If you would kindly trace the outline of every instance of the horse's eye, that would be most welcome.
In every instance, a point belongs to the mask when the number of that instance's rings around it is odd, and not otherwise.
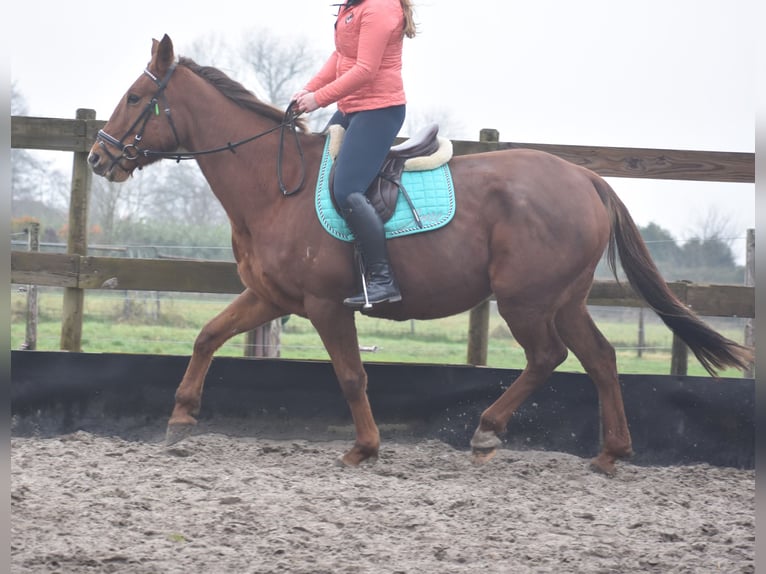
[[[129,94],[127,98],[127,102],[130,104],[135,104],[139,102],[140,101],[140,97],[136,95],[130,94]]]

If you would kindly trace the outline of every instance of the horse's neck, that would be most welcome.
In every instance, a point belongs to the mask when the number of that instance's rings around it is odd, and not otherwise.
[[[195,110],[194,115],[195,120],[189,130],[185,145],[191,152],[203,152],[231,144],[237,146],[232,149],[199,155],[197,160],[201,170],[212,190],[232,220],[241,219],[245,214],[249,217],[268,217],[276,197],[273,192],[277,185],[277,151],[278,133],[272,133],[241,145],[235,144],[274,128],[274,122],[243,109],[226,100],[226,106],[220,104],[215,115],[205,110]]]

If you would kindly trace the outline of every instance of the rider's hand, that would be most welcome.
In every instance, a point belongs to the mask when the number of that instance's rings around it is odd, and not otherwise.
[[[291,99],[291,102],[297,102],[300,97],[308,93],[308,90],[302,89],[301,89],[294,94]]]
[[[296,100],[299,110],[306,113],[311,112],[319,108],[319,106],[316,101],[315,96],[313,92],[305,92],[296,98]]]

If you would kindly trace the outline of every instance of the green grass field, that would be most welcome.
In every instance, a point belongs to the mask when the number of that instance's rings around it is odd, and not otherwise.
[[[87,292],[86,296],[82,346],[84,352],[189,355],[198,332],[207,321],[224,308],[231,297],[178,294],[157,294],[114,292]],[[362,358],[367,361],[436,364],[465,364],[467,348],[468,317],[467,313],[439,320],[395,322],[358,315],[359,345],[366,350]],[[669,374],[672,333],[651,313],[645,313],[645,347],[641,358],[637,356],[638,325],[635,310],[599,308],[593,312],[597,325],[617,350],[619,372],[624,373]],[[281,339],[281,358],[327,360],[327,354],[308,320],[292,315],[284,324]],[[490,315],[490,335],[487,366],[505,368],[524,368],[524,353],[498,314]],[[39,295],[38,350],[58,350],[60,340],[62,296],[61,290],[45,289]],[[15,290],[11,296],[11,344],[14,349],[21,348],[25,339],[26,293]],[[727,319],[715,321],[714,327],[733,340],[742,342],[744,330],[739,322]],[[245,337],[241,335],[232,339],[218,352],[218,356],[240,356],[244,355]],[[582,368],[572,353],[558,370],[582,372]],[[708,375],[694,357],[690,355],[688,375]],[[727,377],[740,377],[739,371],[729,370],[720,374]]]

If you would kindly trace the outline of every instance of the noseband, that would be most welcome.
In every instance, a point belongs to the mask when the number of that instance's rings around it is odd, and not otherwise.
[[[160,116],[160,100],[162,103],[165,114],[176,140],[176,149],[182,146],[164,92],[177,65],[175,61],[170,67],[164,78],[160,80],[146,68],[143,72],[152,79],[158,87],[157,91],[139,116],[122,137],[118,139],[101,129],[97,134],[96,138],[101,147],[112,162],[108,170],[112,170],[116,166],[126,170],[120,163],[121,160],[136,161],[141,157],[173,158],[177,161],[195,159],[199,156],[226,151],[235,152],[235,148],[262,137],[280,129],[277,163],[277,174],[280,191],[286,196],[296,193],[302,189],[306,175],[304,156],[297,130],[297,120],[302,113],[293,110],[295,102],[291,102],[288,106],[282,123],[259,134],[234,143],[229,142],[224,146],[197,152],[166,152],[139,148],[148,122],[152,115]],[[300,181],[294,189],[290,190],[284,185],[282,175],[282,161],[285,131],[287,129],[291,130],[299,154],[301,171]],[[110,152],[107,144],[121,150],[121,155],[116,155]],[[135,133],[132,143],[124,143],[131,133]]]

